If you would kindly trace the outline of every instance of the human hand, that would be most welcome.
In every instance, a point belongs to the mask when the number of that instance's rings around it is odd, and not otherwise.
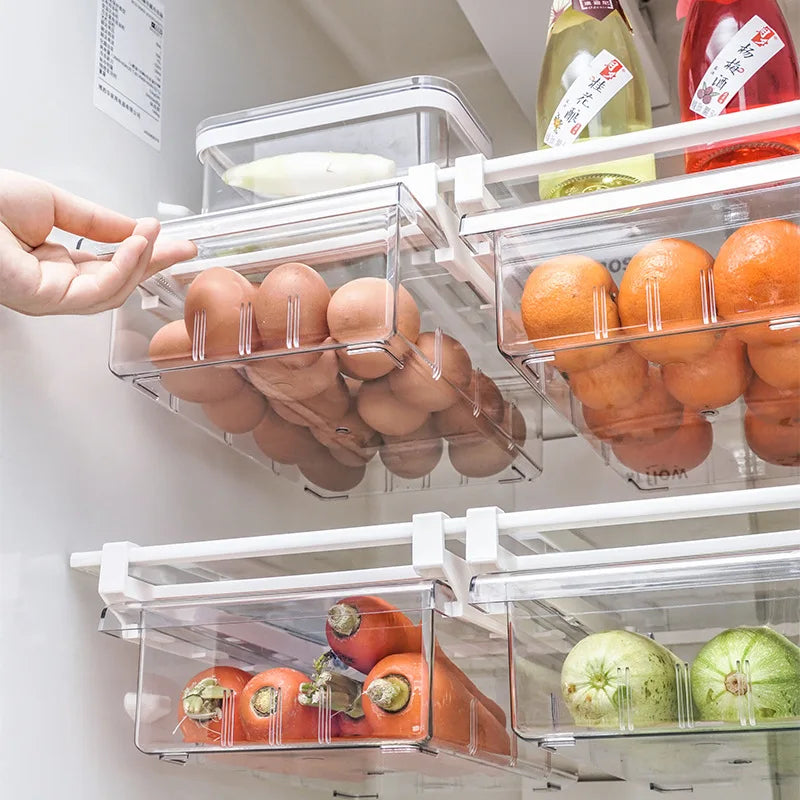
[[[134,220],[64,191],[43,181],[12,171],[0,170],[0,304],[22,313],[37,316],[52,314],[91,314],[120,306],[140,282],[175,263],[195,257],[196,245],[187,241],[154,244],[161,225],[156,219]],[[54,228],[98,241],[121,244],[110,259],[100,261],[91,253],[72,250],[46,240]]]

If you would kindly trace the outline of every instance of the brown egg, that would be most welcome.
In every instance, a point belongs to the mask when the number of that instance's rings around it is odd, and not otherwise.
[[[327,491],[341,493],[347,492],[357,486],[364,477],[366,470],[365,466],[352,467],[346,466],[332,456],[330,452],[322,448],[320,455],[307,462],[300,464],[300,471],[308,481]]]
[[[297,263],[288,263],[275,268],[266,276],[256,294],[254,306],[256,322],[265,350],[274,351],[313,347],[323,342],[329,335],[327,323],[327,309],[331,298],[330,291],[318,272],[305,264]],[[320,356],[319,351],[288,356],[291,367],[306,367],[314,364]]]
[[[337,341],[348,344],[371,342],[388,342],[391,351],[400,359],[405,353],[409,342],[416,342],[420,329],[420,316],[418,308],[411,294],[401,285],[398,292],[395,312],[395,294],[393,285],[384,278],[372,277],[362,277],[346,283],[335,292],[328,307],[327,316],[328,326],[332,337]],[[343,366],[348,373],[363,379],[374,379],[389,373],[396,365],[396,361],[384,353],[366,353],[355,356],[343,354]]]
[[[407,357],[403,368],[392,371],[389,375],[390,388],[397,398],[431,412],[445,410],[454,404],[459,396],[457,389],[464,389],[468,386],[472,373],[471,361],[465,349],[454,338],[441,333],[441,345],[437,345],[438,334],[426,331],[419,336],[416,346],[424,358],[413,352]]]
[[[411,433],[424,424],[429,416],[428,412],[407,403],[400,401],[394,396],[389,387],[388,379],[384,377],[374,381],[367,381],[362,384],[356,399],[356,406],[359,414],[364,421],[381,434],[400,436]]]
[[[242,390],[230,398],[215,403],[203,404],[203,410],[207,417],[215,426],[224,431],[233,434],[242,434],[252,431],[261,421],[266,413],[267,403],[264,396],[246,383]]]
[[[424,425],[410,434],[403,436],[385,436],[383,446],[380,451],[380,458],[387,470],[399,477],[411,480],[421,478],[428,474],[439,464],[443,451],[443,442],[434,425],[429,419]]]
[[[448,450],[449,459],[453,467],[462,475],[469,478],[486,478],[497,474],[508,468],[515,461],[516,453],[511,444],[503,441],[500,437],[494,437],[488,438],[480,434],[468,434],[450,442]]]
[[[520,410],[515,406],[507,403],[504,410],[503,420],[501,424],[501,428],[506,435],[513,440],[517,447],[523,447],[527,439],[527,424],[524,416]]]
[[[340,420],[333,425],[311,428],[312,435],[326,447],[337,445],[346,447],[352,450],[373,446],[377,435],[374,429],[367,425],[355,409],[351,408]]]
[[[253,437],[257,445],[266,456],[273,460],[283,464],[297,464],[303,461],[309,461],[327,452],[310,433],[307,428],[290,424],[276,414],[271,408],[267,407],[263,419],[253,431]]]
[[[307,400],[285,403],[272,399],[271,406],[277,414],[291,423],[309,427],[316,427],[328,425],[338,422],[347,412],[350,406],[351,400],[349,392],[342,377],[338,375],[335,382],[321,393]]]
[[[335,443],[329,444],[329,451],[334,458],[341,463],[347,466],[356,467],[366,464],[374,458],[382,441],[379,435],[375,434],[365,447],[359,447],[351,441],[346,440],[341,444]]]
[[[184,308],[184,320],[186,329],[196,346],[198,358],[227,356],[234,358],[259,349],[259,333],[253,321],[252,310],[256,289],[246,278],[234,270],[220,267],[214,267],[204,271],[193,280],[187,291]]]
[[[247,376],[256,388],[269,398],[278,400],[289,404],[299,400],[307,400],[318,395],[335,383],[338,377],[338,362],[334,351],[328,350],[323,353],[313,365],[303,368],[297,368],[287,365],[287,359],[293,363],[293,358],[276,357],[250,362],[246,368]]]
[[[439,434],[448,439],[461,435],[491,429],[491,422],[501,423],[506,409],[506,405],[498,387],[488,376],[476,371],[472,373],[469,385],[466,390],[467,398],[461,397],[449,408],[434,414],[433,419],[434,425]]]
[[[361,385],[362,385],[363,381],[358,379],[355,379],[344,374],[344,380],[350,394],[351,398],[353,398],[357,395]]]
[[[245,384],[241,376],[232,368],[211,366],[196,367],[173,372],[163,372],[160,377],[162,386],[172,395],[188,402],[209,403],[225,400],[242,390]],[[192,364],[191,353],[191,343],[183,321],[177,320],[162,327],[152,338],[149,348],[149,358],[157,368],[167,368]]]
[[[343,349],[337,352],[342,373],[350,377],[361,381],[366,380],[374,380],[391,372],[397,365],[397,361],[388,353],[384,351],[378,352],[362,352],[350,354]],[[398,359],[403,356],[398,349]]]

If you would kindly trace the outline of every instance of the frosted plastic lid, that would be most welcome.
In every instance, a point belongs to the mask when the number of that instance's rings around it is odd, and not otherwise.
[[[196,152],[199,158],[209,148],[246,140],[283,134],[328,125],[415,109],[437,109],[446,112],[460,127],[479,152],[491,156],[491,141],[466,99],[456,85],[445,79],[431,76],[415,76],[406,78],[209,117],[198,125],[196,137]]]

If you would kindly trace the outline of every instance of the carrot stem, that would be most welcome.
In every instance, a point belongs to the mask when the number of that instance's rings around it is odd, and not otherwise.
[[[366,690],[367,695],[374,705],[387,712],[396,713],[403,710],[411,700],[411,685],[404,677],[397,675],[390,675],[383,678],[378,678],[373,681]]]
[[[314,680],[301,684],[298,699],[301,705],[319,707],[322,701],[322,694],[326,691],[330,691],[330,710],[337,712],[344,713],[354,719],[358,719],[364,716],[361,699],[363,688],[363,684],[337,672],[326,670],[316,675]]]
[[[185,691],[182,700],[183,710],[187,717],[196,721],[210,720],[216,718],[225,695],[225,690],[215,678],[205,678]]]
[[[328,621],[332,629],[338,636],[345,637],[351,636],[358,631],[361,621],[361,616],[358,610],[354,607],[348,604],[338,603],[330,608],[328,614]]]
[[[279,690],[271,686],[265,686],[256,691],[251,700],[250,705],[257,716],[262,717],[267,717],[276,713],[278,709],[279,694]]]

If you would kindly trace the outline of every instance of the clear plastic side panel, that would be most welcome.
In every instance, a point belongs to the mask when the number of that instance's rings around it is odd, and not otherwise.
[[[308,205],[301,201],[192,219],[165,226],[165,236],[194,238],[199,256],[148,282],[116,315],[111,357],[112,371],[278,474],[305,482],[320,497],[340,497],[356,490],[369,493],[458,486],[472,480],[529,480],[539,475],[541,462],[541,409],[496,351],[493,311],[468,283],[458,281],[436,261],[436,248],[442,244],[441,233],[400,185],[374,191],[345,193]]]
[[[418,122],[421,115],[413,110],[389,116],[380,116],[230,143],[209,149],[205,154],[204,211],[214,211],[276,199],[317,193],[404,175],[410,166],[425,162],[420,160],[420,153],[430,154],[432,160],[442,162],[441,140],[435,127],[429,132]]]
[[[800,214],[797,204],[798,182],[791,182],[669,204],[497,232],[496,247],[500,347],[525,377],[623,475],[644,490],[733,483],[746,479],[774,482],[798,480],[800,461]]]
[[[431,739],[429,692],[431,668],[432,585],[388,591],[375,595],[332,596],[326,595],[206,603],[147,609],[143,611],[137,741],[141,750],[157,754],[250,748],[302,748],[381,741],[423,743]],[[172,712],[154,721],[142,705],[153,695],[168,698]],[[407,661],[384,671],[380,663],[399,652]]]
[[[203,153],[204,171],[203,212],[216,211],[277,199],[313,194],[404,176],[410,167],[433,162],[442,167],[451,166],[456,157],[476,152],[476,145],[468,139],[461,126],[449,118],[446,112],[435,109],[419,109],[363,118],[307,129],[243,140],[212,147]]]
[[[523,737],[555,749],[576,743],[603,768],[623,777],[686,779],[689,784],[738,779],[769,779],[771,771],[782,777],[798,776],[798,759],[786,757],[800,742],[800,592],[796,578],[797,559],[789,555],[772,565],[743,565],[735,572],[704,570],[698,565],[675,565],[670,575],[634,576],[630,567],[608,569],[609,585],[591,580],[580,583],[590,572],[574,576],[574,592],[569,574],[563,575],[564,592],[510,603],[514,729]]]

